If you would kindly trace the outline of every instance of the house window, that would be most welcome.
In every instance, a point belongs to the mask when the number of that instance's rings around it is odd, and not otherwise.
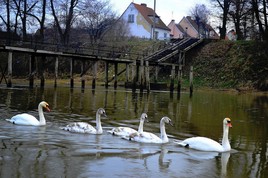
[[[158,24],[159,24],[159,17],[155,17],[155,23]]]
[[[166,40],[167,36],[167,33],[164,33],[164,37]]]
[[[134,23],[134,14],[129,14],[128,17],[128,23]]]

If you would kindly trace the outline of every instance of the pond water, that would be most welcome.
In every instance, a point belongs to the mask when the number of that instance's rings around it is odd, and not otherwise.
[[[181,93],[179,98],[175,92],[172,96],[169,92],[156,92],[145,93],[128,91],[122,88],[115,90],[106,90],[101,87],[95,90],[75,88],[76,89],[62,88],[29,89],[23,88],[0,88],[0,149],[0,177],[6,178],[13,177],[41,177],[54,178],[65,177],[69,178],[80,177],[190,177],[196,176],[209,178],[220,177],[268,177],[268,94],[254,93],[241,94],[233,92],[213,91],[195,91],[191,99],[188,93]],[[147,112],[149,119],[149,123],[145,123],[144,130],[159,134],[159,121],[164,116],[171,117],[174,127],[167,125],[166,130],[171,142],[164,144],[146,144],[131,142],[109,134],[106,131],[115,126],[126,126],[137,128],[139,123],[139,118],[142,112]],[[222,120],[226,117],[231,117],[233,126],[229,132],[229,137],[233,151],[221,154],[210,152],[200,152],[181,147],[172,142],[194,136],[206,136],[220,142],[222,135]],[[105,108],[108,117],[101,120],[104,131],[103,135],[74,134],[64,131],[58,128],[74,121],[83,121],[88,122],[95,126],[95,112],[100,107]],[[50,104],[51,112],[44,112],[48,124],[42,127],[24,126],[14,125],[4,120],[18,113],[27,112],[37,116],[37,105],[43,99]]]

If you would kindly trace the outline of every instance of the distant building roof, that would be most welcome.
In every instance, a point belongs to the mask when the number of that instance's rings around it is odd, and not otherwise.
[[[158,19],[155,24],[155,27],[158,28],[170,31],[170,30],[164,23],[161,19],[160,16],[157,15],[152,8],[147,7],[147,5],[143,3],[139,5],[140,4],[133,3],[135,7],[141,14],[149,24],[153,25],[154,24],[153,19],[154,14],[155,14],[155,18]]]

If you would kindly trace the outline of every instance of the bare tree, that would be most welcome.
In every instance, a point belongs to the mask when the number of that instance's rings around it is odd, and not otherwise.
[[[79,0],[62,0],[64,1],[58,0],[56,3],[54,0],[50,0],[51,10],[52,8],[52,14],[54,18],[56,27],[57,27],[58,31],[59,34],[61,39],[61,43],[64,45],[68,45],[69,44],[69,40],[71,28],[76,15],[75,14],[75,9],[77,5]],[[55,4],[57,5],[57,12],[55,9]]]
[[[91,41],[92,45],[94,43],[98,43],[98,41],[102,39],[105,33],[111,26],[111,25],[115,23],[115,13],[112,11],[108,0],[102,0],[104,1],[96,0],[81,0],[79,7],[80,12],[79,17],[80,24],[83,24],[84,26],[88,31]]]
[[[206,24],[208,24],[210,12],[207,7],[203,4],[196,4],[195,7],[190,10],[191,15],[194,19],[198,27],[198,33],[204,35],[202,36],[206,36]]]
[[[222,11],[222,15],[221,18],[222,22],[222,26],[218,28],[220,28],[220,37],[221,39],[225,39],[226,34],[227,30],[226,26],[228,21],[228,16],[231,0],[212,0],[210,1],[215,2]]]
[[[14,5],[14,9],[17,13],[20,18],[21,22],[21,28],[23,39],[24,40],[28,39],[27,38],[27,20],[28,14],[29,14],[33,11],[36,6],[36,5],[38,2],[38,0],[13,0]]]
[[[250,11],[251,13],[251,7],[249,3],[249,0],[231,0],[229,12],[229,14],[231,17],[233,24],[234,22],[235,30],[237,35],[237,39],[239,40],[244,39],[245,36],[246,38],[246,34],[244,34],[243,35],[242,28],[246,29],[247,27],[247,22],[248,16],[251,16]],[[245,30],[244,31],[245,33]]]
[[[111,27],[105,34],[105,40],[116,41],[124,41],[128,36],[130,32],[129,25],[124,19],[120,19],[120,17],[115,23],[115,24],[111,26]]]
[[[207,23],[209,19],[210,11],[206,6],[207,5],[201,4],[196,4],[195,7],[190,10],[191,16],[192,16],[197,20],[201,22]]]
[[[43,42],[44,40],[44,36],[45,24],[46,16],[47,10],[46,12],[47,6],[47,0],[41,0],[43,1],[38,1],[38,6],[37,4],[36,8],[31,12],[26,13],[31,17],[35,19],[38,23],[39,25],[37,33],[35,37],[39,39],[35,39],[39,41],[39,42]]]
[[[255,17],[255,18],[257,22],[260,35],[263,40],[267,41],[268,39],[268,29],[267,14],[268,16],[266,9],[267,11],[267,0],[252,0],[252,7]]]
[[[6,11],[6,18],[4,15],[5,13],[1,13],[0,18],[2,21],[7,31],[8,36],[8,40],[7,42],[9,45],[10,41],[11,32],[10,19],[10,4],[9,0],[8,0],[1,2],[0,6],[1,4],[1,6],[5,6],[5,8],[1,8],[1,9],[5,9]]]

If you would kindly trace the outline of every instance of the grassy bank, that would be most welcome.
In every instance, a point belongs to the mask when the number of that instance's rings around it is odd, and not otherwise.
[[[195,83],[199,83],[201,86],[205,86],[215,88],[235,88],[239,90],[247,90],[251,89],[264,90],[268,90],[268,47],[266,43],[250,41],[239,41],[235,42],[225,41],[218,41],[216,42],[212,42],[202,47],[197,56],[193,60],[192,65],[194,66],[195,78]]]

